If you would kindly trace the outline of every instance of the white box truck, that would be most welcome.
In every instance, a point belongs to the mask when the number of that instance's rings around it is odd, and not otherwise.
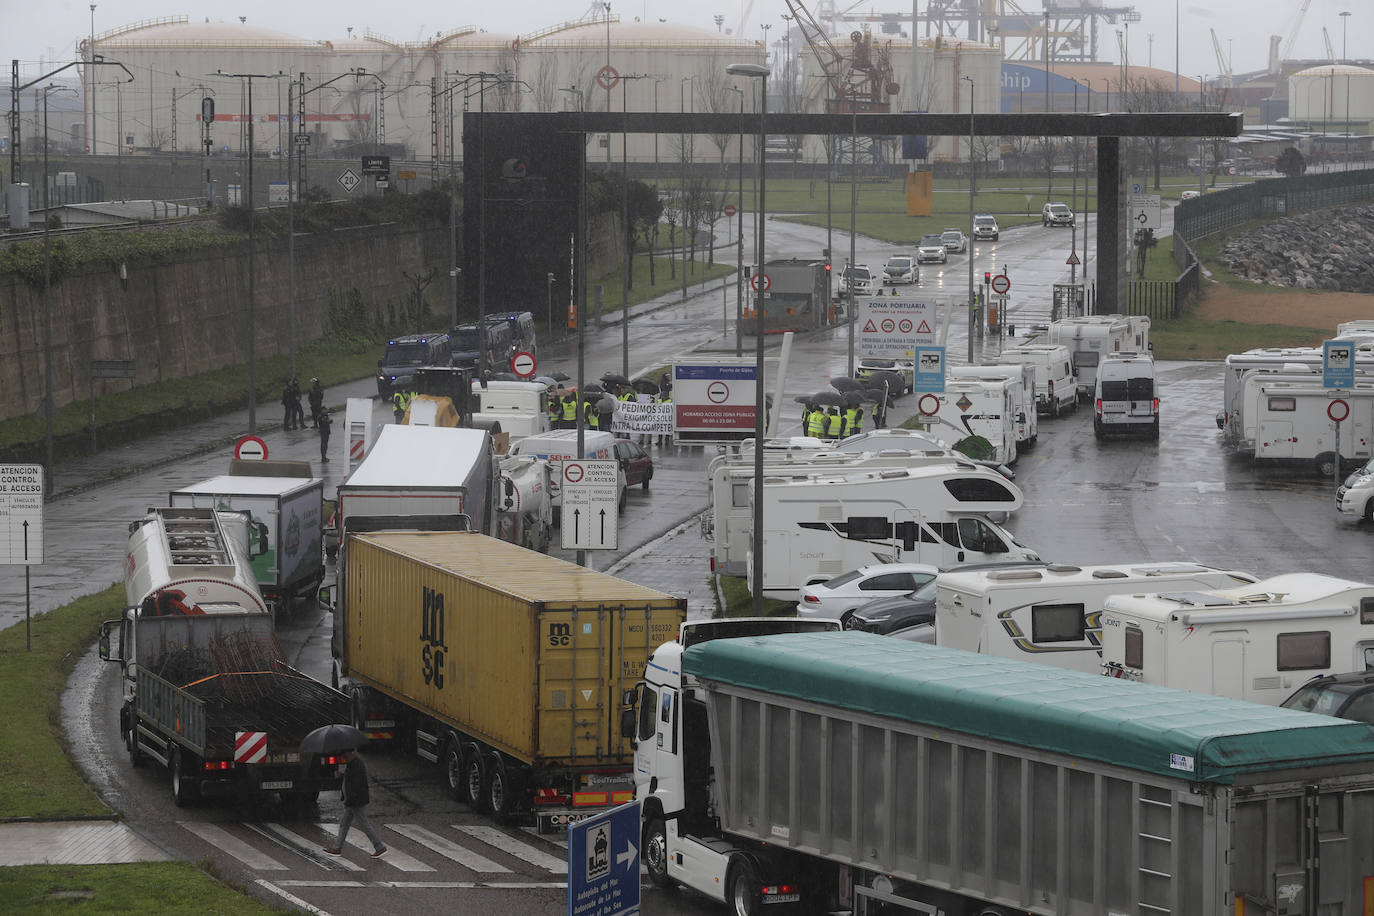
[[[721,620],[686,625],[677,640],[656,649],[622,719],[622,734],[635,738],[636,797],[642,808],[642,861],[655,886],[684,885],[738,914],[851,911],[957,916],[1174,914],[1180,916],[1364,913],[1374,861],[1374,730],[1362,723],[1143,685],[856,632],[786,632],[777,625],[814,622]]]
[[[1076,410],[1077,404],[1076,384],[1068,348],[1058,344],[1028,342],[1017,346],[1004,348],[995,358],[997,363],[1030,365],[1035,371],[1036,389],[1036,404],[1039,413],[1055,417],[1068,410]]]
[[[1164,591],[1107,598],[1102,613],[1102,671],[1109,676],[1274,705],[1279,704],[1305,681],[1317,676],[1374,669],[1374,585],[1312,573],[1294,573],[1226,589]]]
[[[763,483],[764,552],[763,589],[765,596],[784,601],[798,601],[798,589],[813,576],[830,576],[874,562],[926,562],[944,569],[971,563],[1040,559],[990,518],[989,513],[1004,516],[1022,505],[1022,492],[994,470],[950,463],[924,466],[810,473],[792,476],[765,476]],[[746,574],[752,581],[754,556],[747,553]],[[748,495],[752,509],[755,493],[751,485]]]
[[[1112,595],[1171,589],[1215,589],[1255,582],[1249,574],[1190,563],[1158,563],[1142,561],[1108,565],[1022,564],[1008,568],[951,570],[938,576],[936,592],[936,643],[942,646],[1095,673],[1101,670],[1101,611],[1105,600]]]
[[[243,511],[248,513],[254,538],[263,541],[252,550],[252,566],[259,589],[276,612],[288,610],[300,599],[313,600],[324,575],[323,534],[323,479],[317,478],[225,475],[214,477],[169,493],[169,506],[190,507]]]

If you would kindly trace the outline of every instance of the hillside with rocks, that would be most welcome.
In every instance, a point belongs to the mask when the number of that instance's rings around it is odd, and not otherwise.
[[[1232,273],[1256,283],[1303,289],[1374,293],[1374,204],[1309,212],[1275,221],[1233,238],[1222,249],[1220,259]]]

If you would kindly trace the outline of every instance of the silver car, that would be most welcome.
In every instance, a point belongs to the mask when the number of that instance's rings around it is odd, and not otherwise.
[[[948,252],[953,253],[964,253],[967,249],[967,238],[960,229],[954,228],[948,228],[942,232],[941,238]]]
[[[942,263],[947,263],[948,253],[941,235],[937,234],[928,234],[921,237],[917,252],[917,263],[924,263],[928,261]]]
[[[883,269],[883,285],[891,284],[895,285],[899,283],[915,284],[919,279],[919,270],[913,258],[908,255],[898,255],[889,258]]]

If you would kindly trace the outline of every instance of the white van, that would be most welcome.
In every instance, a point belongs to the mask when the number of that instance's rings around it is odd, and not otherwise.
[[[1006,348],[995,358],[998,364],[1022,364],[1031,366],[1036,372],[1036,405],[1039,413],[1057,418],[1064,410],[1077,410],[1076,382],[1071,363],[1071,356],[1067,346],[1044,343],[1026,343],[1013,347]]]
[[[1159,403],[1153,357],[1132,351],[1123,351],[1116,353],[1108,353],[1098,367],[1095,384],[1095,405],[1094,432],[1099,441],[1111,433],[1144,432],[1149,438],[1159,439]]]
[[[562,498],[561,500],[562,460],[577,458],[577,429],[567,429],[552,431],[527,437],[511,443],[510,456],[528,456],[546,459],[550,464],[550,489],[555,525],[560,522]],[[581,458],[616,460],[613,434],[598,430],[584,430],[584,446]],[[617,464],[617,494],[619,509],[623,513],[626,507],[627,491],[624,473]]]

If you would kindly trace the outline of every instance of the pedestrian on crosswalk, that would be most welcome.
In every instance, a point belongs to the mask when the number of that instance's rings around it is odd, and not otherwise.
[[[387,848],[366,817],[365,809],[370,800],[368,777],[365,763],[356,750],[349,750],[344,754],[347,761],[342,788],[342,797],[344,805],[344,813],[340,821],[336,844],[322,848],[325,853],[335,856],[341,855],[344,842],[352,824],[356,820],[359,827],[373,844],[374,848],[372,855],[375,859],[385,854]]]

